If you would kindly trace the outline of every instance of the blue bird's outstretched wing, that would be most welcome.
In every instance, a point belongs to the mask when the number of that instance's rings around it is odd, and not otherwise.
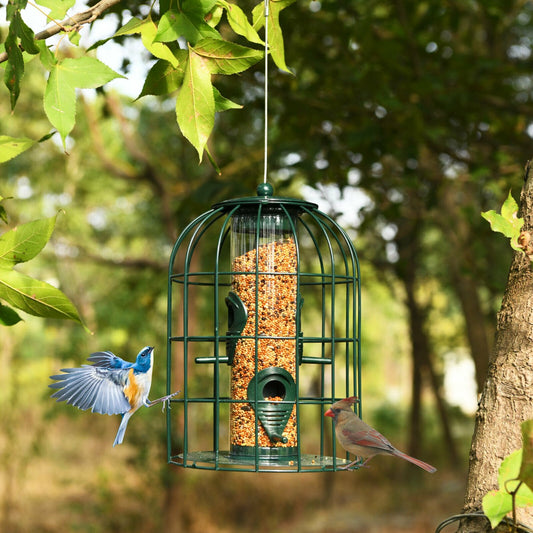
[[[130,365],[110,352],[97,352],[88,358],[95,363],[91,365],[83,365],[78,368],[70,368],[62,369],[63,373],[50,377],[57,382],[48,386],[57,390],[51,397],[75,406],[83,410],[91,409],[92,412],[111,415],[116,414],[122,414],[130,410],[131,406],[124,394],[124,388],[127,381]]]
[[[125,368],[131,368],[133,364],[122,359],[109,351],[101,351],[92,353],[87,360],[92,362],[94,366],[109,368],[116,368],[120,369]]]

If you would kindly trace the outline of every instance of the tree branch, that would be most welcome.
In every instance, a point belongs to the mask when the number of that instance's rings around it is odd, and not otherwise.
[[[35,40],[44,40],[59,33],[59,32],[64,31],[65,27],[71,27],[76,30],[83,25],[92,23],[95,20],[109,8],[119,3],[122,0],[100,0],[97,4],[85,11],[67,18],[57,25],[57,23],[42,31],[36,34],[35,35]],[[0,63],[5,62],[8,58],[8,54],[5,52],[0,54]]]
[[[78,263],[83,262],[85,263],[90,262],[96,264],[122,268],[135,269],[148,269],[157,272],[164,272],[168,270],[168,263],[160,261],[154,260],[148,257],[128,257],[120,259],[117,259],[95,254],[89,251],[78,244],[74,246],[81,251],[81,255],[77,257],[70,257],[66,256],[61,258],[61,261]]]

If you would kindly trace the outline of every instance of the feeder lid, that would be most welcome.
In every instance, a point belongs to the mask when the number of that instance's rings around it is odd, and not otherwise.
[[[257,196],[232,199],[222,201],[217,203],[212,206],[213,209],[223,208],[224,210],[228,210],[237,206],[244,205],[249,206],[262,204],[266,204],[274,206],[279,205],[290,206],[310,209],[314,210],[318,208],[317,204],[303,200],[293,198],[277,197],[273,196],[274,190],[271,184],[266,183],[262,183],[257,186]]]

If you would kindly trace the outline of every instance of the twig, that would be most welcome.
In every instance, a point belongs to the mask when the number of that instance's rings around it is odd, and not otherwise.
[[[59,33],[66,27],[71,27],[78,28],[84,24],[88,24],[94,21],[108,9],[113,6],[119,3],[122,0],[100,0],[99,2],[89,9],[83,12],[79,13],[67,18],[60,23],[56,23],[52,26],[36,34],[35,35],[35,40],[44,40]],[[8,54],[4,52],[0,54],[0,63],[5,62],[8,58]]]
[[[511,495],[512,501],[512,533],[517,533],[517,527],[516,504],[516,496],[522,484],[522,480],[516,479],[505,480],[504,486],[506,491]],[[516,486],[514,490],[510,491],[507,487],[507,483],[511,481],[519,481],[518,485]]]
[[[516,504],[516,497],[517,493],[521,486],[523,482],[521,480],[515,489],[515,490],[511,492],[512,502],[512,511],[513,529],[513,533],[517,533],[517,525]]]
[[[42,14],[52,23],[58,25],[60,31],[67,31],[67,29],[54,19],[52,18],[47,14],[45,12],[40,6],[28,0],[28,2],[31,6]]]

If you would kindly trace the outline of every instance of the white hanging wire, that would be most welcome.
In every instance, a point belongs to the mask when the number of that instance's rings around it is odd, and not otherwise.
[[[267,184],[268,162],[268,31],[269,9],[269,0],[264,0],[265,7],[264,11],[265,21],[265,56],[264,79],[264,183]]]

